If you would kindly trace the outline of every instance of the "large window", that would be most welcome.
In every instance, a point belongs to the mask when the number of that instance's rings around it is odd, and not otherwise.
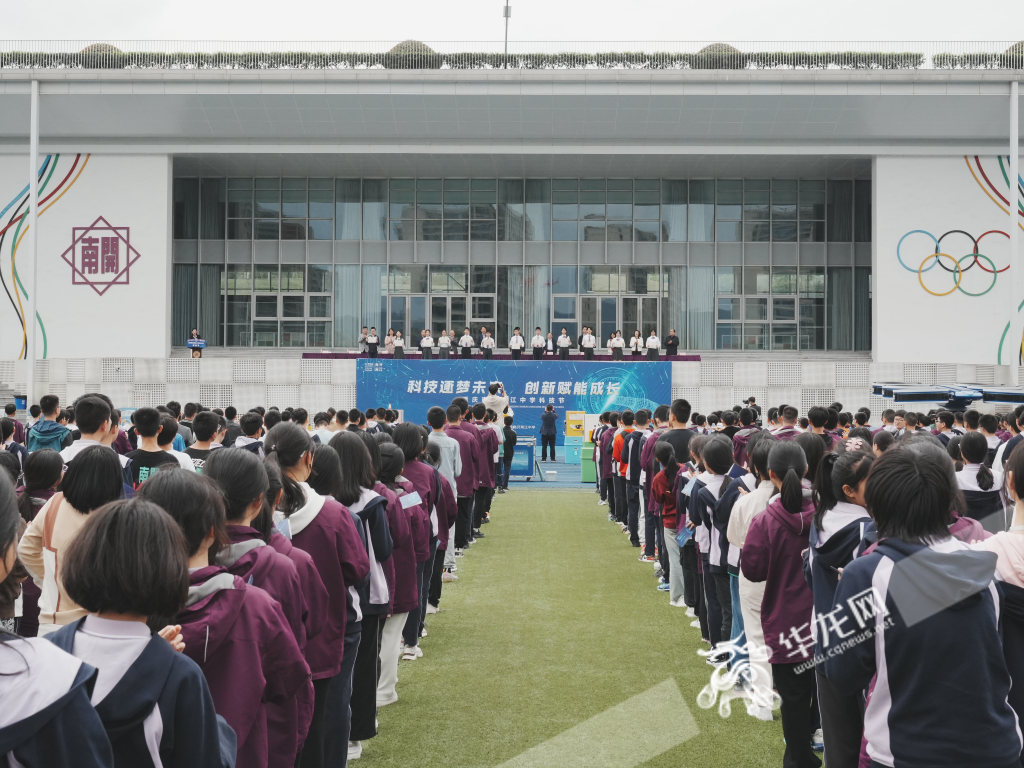
[[[406,178],[239,177],[174,179],[173,340],[197,326],[212,346],[352,347],[362,325],[399,326],[415,339],[422,325],[432,330],[487,326],[502,347],[516,324],[529,336],[536,325],[556,333],[564,326],[575,336],[583,325],[597,329],[603,346],[613,331],[676,332],[684,349],[867,351],[871,345],[871,272],[865,246],[871,242],[871,181],[858,179],[740,178],[643,179],[618,178]],[[510,243],[522,243],[521,258]]]

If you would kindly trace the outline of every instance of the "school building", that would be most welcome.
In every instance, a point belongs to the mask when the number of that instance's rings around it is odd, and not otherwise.
[[[1012,305],[1024,299],[1011,283],[1024,245],[1024,185],[1011,155],[1020,131],[1017,81],[1024,78],[1024,43],[690,44],[542,44],[500,44],[88,43],[0,43],[0,279],[0,396],[30,387],[27,332],[36,331],[35,391],[67,398],[99,388],[127,407],[177,400],[236,406],[300,404],[311,409],[354,404],[355,376],[352,358],[303,358],[304,353],[351,353],[362,325],[401,330],[415,348],[421,331],[488,327],[502,349],[514,327],[577,334],[591,326],[603,343],[615,331],[679,335],[681,351],[701,359],[675,363],[672,389],[704,413],[754,395],[762,403],[885,405],[868,391],[872,381],[1012,383],[1020,360],[1020,332],[1010,330]],[[25,234],[33,88],[38,88],[39,197],[33,306],[31,236]],[[184,346],[193,328],[209,345],[197,361]]]

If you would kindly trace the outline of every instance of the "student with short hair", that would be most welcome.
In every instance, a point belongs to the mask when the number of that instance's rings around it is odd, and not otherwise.
[[[60,424],[61,412],[59,405],[59,398],[55,395],[45,395],[39,399],[42,417],[27,431],[25,445],[30,453],[43,448],[48,448],[59,451],[71,445],[73,438],[71,430]]]
[[[213,451],[213,443],[224,436],[224,432],[221,426],[221,418],[209,410],[197,414],[194,418],[192,428],[195,438],[195,442],[184,453],[191,461],[196,471],[202,473],[206,462]]]
[[[800,434],[800,430],[797,429],[798,411],[795,407],[788,405],[781,409],[782,427],[774,432],[776,439],[782,441],[792,441]]]
[[[143,407],[134,412],[134,429],[139,437],[139,448],[126,455],[129,460],[133,487],[137,488],[149,477],[170,466],[181,466],[177,458],[161,447],[157,439],[165,428],[161,414],[155,408]],[[168,422],[166,426],[171,438],[166,444],[170,445],[177,432],[175,423],[173,432]]]
[[[542,333],[542,329],[538,326],[535,330],[535,334],[531,341],[531,345],[533,353],[533,359],[538,360],[542,359],[546,345],[546,341]]]
[[[195,766],[217,768],[235,764],[237,736],[216,712],[214,702],[201,669],[185,654],[177,653],[171,643],[178,629],[171,626],[169,635],[155,633],[151,627],[162,626],[180,612],[188,597],[187,548],[181,531],[159,506],[140,499],[114,501],[93,513],[68,547],[61,575],[68,595],[90,614],[47,636],[48,641],[99,670],[90,700],[108,732],[117,765]]]
[[[28,455],[22,468],[23,486],[17,489],[18,499],[18,510],[26,524],[31,522],[49,499],[56,494],[64,473],[64,462],[59,453],[50,449],[43,449]],[[36,637],[39,625],[39,599],[42,592],[33,579],[27,578],[22,583],[22,613],[17,632],[24,637]]]
[[[461,356],[464,360],[472,357],[472,350],[475,343],[468,327],[464,329],[464,334],[459,340],[459,345],[461,352]]]
[[[0,739],[6,764],[28,768],[114,768],[114,756],[103,724],[89,701],[97,674],[95,669],[40,638],[24,638],[0,628],[0,701],[5,702],[3,723],[0,727]],[[8,579],[17,559],[18,535],[23,521],[17,510],[13,486],[0,481],[0,583]]]
[[[18,548],[19,558],[32,577],[40,584],[41,592],[39,599],[39,637],[83,617],[86,611],[67,595],[61,577],[64,551],[85,523],[90,512],[123,496],[123,480],[118,455],[106,446],[92,446],[84,450],[69,467],[61,483],[61,492],[53,495],[42,507],[28,526]]]
[[[373,358],[377,358],[380,341],[375,327],[371,327],[369,333],[365,335],[364,340],[368,357]]]
[[[29,454],[25,447],[15,440],[15,426],[17,422],[9,418],[5,417],[0,419],[0,439],[2,443],[4,451],[16,457],[18,461],[19,467],[23,466]]]
[[[511,468],[514,460],[514,452],[518,439],[517,434],[513,427],[514,419],[512,415],[507,415],[502,420],[503,426],[502,431],[504,452],[502,458],[503,467],[502,472],[502,485],[498,493],[504,493],[508,491]]]
[[[518,326],[514,328],[513,334],[509,340],[509,346],[512,360],[520,360],[522,356],[522,351],[526,345],[526,342],[524,338],[521,334],[521,330]]]
[[[458,443],[462,470],[456,477],[457,507],[457,519],[454,532],[454,548],[453,557],[463,557],[463,551],[468,545],[471,532],[474,495],[478,486],[477,477],[476,438],[463,427],[462,421],[468,410],[468,402],[463,406],[458,397],[447,410],[447,422],[444,433]]]
[[[20,444],[24,445],[25,441],[25,427],[16,419],[17,408],[14,403],[7,403],[4,408],[5,416],[14,422],[14,441]]]
[[[205,676],[217,709],[238,736],[238,764],[263,768],[269,765],[265,702],[283,705],[307,685],[309,670],[280,604],[265,591],[216,564],[217,556],[229,542],[225,529],[225,515],[222,497],[214,481],[194,472],[164,470],[142,484],[137,497],[158,505],[172,517],[184,535],[188,560],[188,598],[177,618],[185,644],[184,653],[199,665]]]
[[[182,451],[174,450],[173,443],[175,439],[174,429],[175,425],[173,417],[164,415],[161,419],[161,430],[156,439],[158,446],[174,458],[182,469],[195,472],[195,468],[189,456]]]

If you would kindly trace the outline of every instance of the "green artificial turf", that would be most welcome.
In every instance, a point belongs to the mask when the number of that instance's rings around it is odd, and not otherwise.
[[[668,594],[657,591],[651,564],[637,562],[638,551],[607,517],[607,507],[598,507],[594,492],[512,492],[496,497],[485,535],[458,561],[460,581],[445,585],[439,613],[427,617],[428,637],[422,640],[423,658],[399,664],[398,702],[379,710],[379,736],[367,742],[357,768],[377,766],[471,768],[497,766],[622,702],[673,678],[700,732],[643,764],[647,766],[781,766],[784,747],[778,711],[772,724],[748,716],[742,703],[734,700],[731,718],[723,719],[716,708],[698,708],[697,695],[709,681],[711,669],[696,652],[703,647],[684,610],[668,606]],[[620,741],[638,738],[628,727],[607,736]],[[595,743],[592,766],[611,765]]]

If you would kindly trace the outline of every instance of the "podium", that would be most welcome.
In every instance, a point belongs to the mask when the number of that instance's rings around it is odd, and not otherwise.
[[[194,358],[202,358],[202,351],[206,346],[206,341],[199,339],[188,339],[185,346],[191,350],[191,356]]]

